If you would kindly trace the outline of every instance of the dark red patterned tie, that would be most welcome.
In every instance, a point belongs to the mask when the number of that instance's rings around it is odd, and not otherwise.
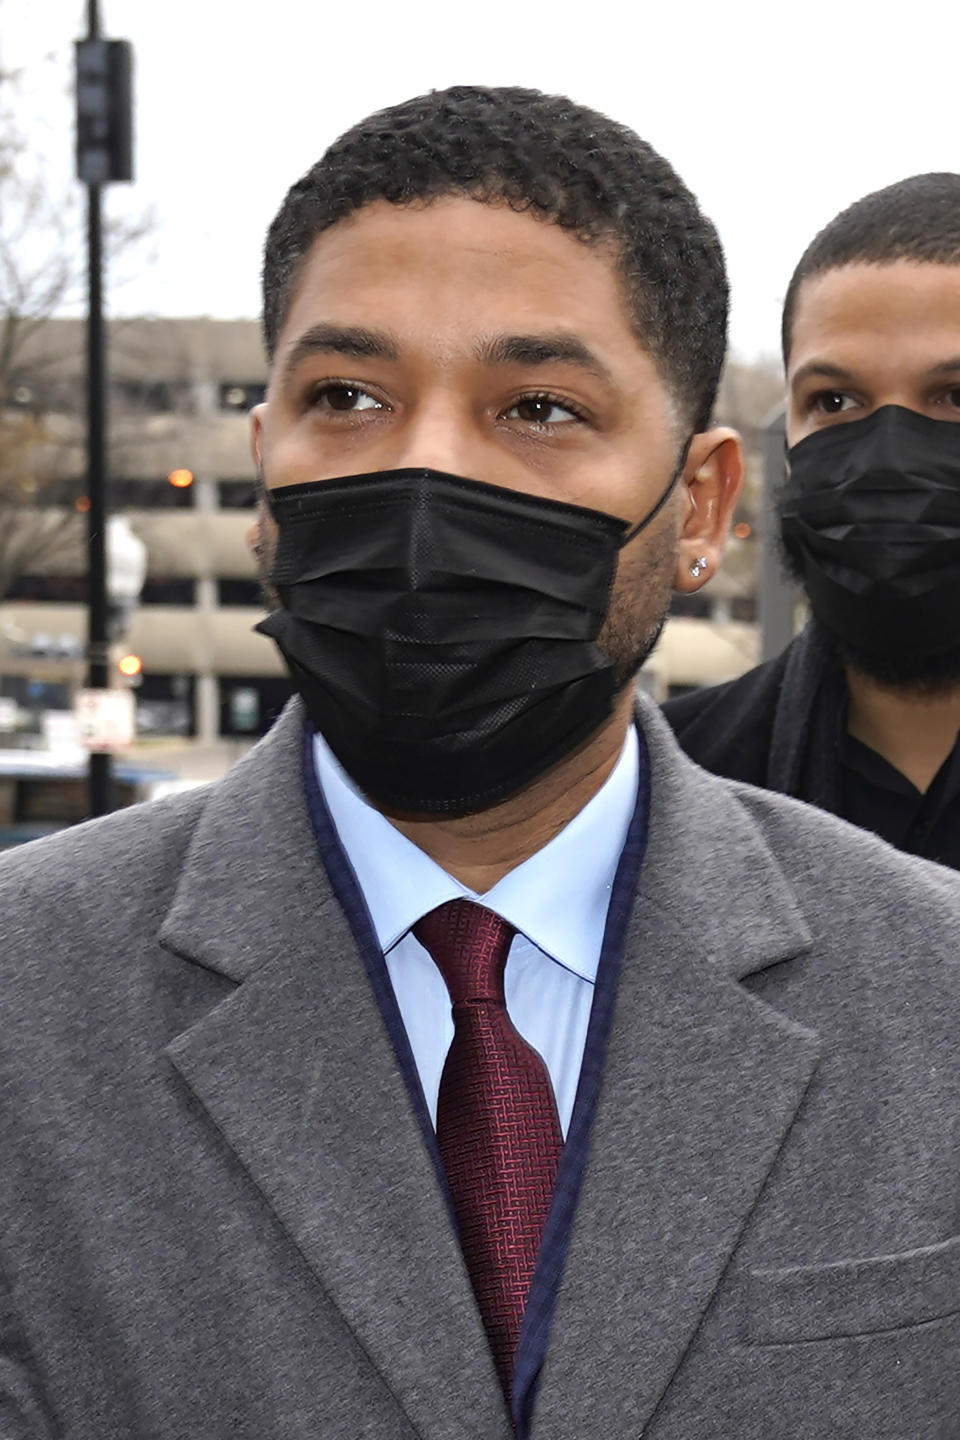
[[[514,929],[497,915],[472,902],[457,899],[433,910],[413,927],[414,934],[436,962],[450,993],[455,1031],[441,1077],[437,1116],[437,1138],[454,1202],[463,1252],[504,1391],[509,1400],[514,1360],[524,1309],[550,1204],[563,1141],[551,1081],[542,1057],[518,1034],[507,1013],[504,995],[504,969]]]

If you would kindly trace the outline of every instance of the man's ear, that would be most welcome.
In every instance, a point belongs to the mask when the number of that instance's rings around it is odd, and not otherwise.
[[[245,533],[246,544],[252,555],[266,605],[271,611],[280,605],[280,598],[269,582],[277,540],[277,527],[269,508],[261,478],[260,490],[254,515]]]
[[[255,564],[259,567],[264,548],[263,530],[264,526],[264,517],[261,502],[258,502],[254,517],[248,526],[244,536],[246,546],[253,557]]]
[[[251,451],[257,470],[258,476],[262,477],[263,469],[263,433],[264,413],[266,409],[266,402],[262,402],[252,408],[250,412],[250,435]]]
[[[742,443],[737,432],[727,427],[716,427],[693,436],[680,485],[685,492],[680,521],[677,568],[674,583],[676,591],[691,593],[702,587],[718,570],[726,544],[733,515],[743,485],[744,463]]]

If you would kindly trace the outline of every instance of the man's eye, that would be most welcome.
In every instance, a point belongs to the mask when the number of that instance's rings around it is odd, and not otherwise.
[[[835,415],[843,412],[850,408],[855,403],[851,397],[842,392],[828,391],[821,391],[812,396],[810,402],[810,408],[824,415]]]
[[[567,405],[563,404],[547,395],[531,395],[520,399],[503,414],[506,419],[518,419],[524,422],[539,425],[564,424],[582,419],[580,415]]]
[[[382,408],[381,402],[360,387],[343,383],[327,383],[314,388],[311,394],[311,404],[317,409],[341,412],[350,412]]]
[[[960,412],[960,386],[951,388],[947,393],[945,397],[947,405],[951,408],[956,409]]]

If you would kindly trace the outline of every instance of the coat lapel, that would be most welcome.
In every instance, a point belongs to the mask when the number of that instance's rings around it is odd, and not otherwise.
[[[653,762],[651,828],[640,888],[628,932],[600,1099],[535,1416],[533,1435],[566,1440],[601,1434],[605,1440],[636,1440],[655,1412],[707,1308],[817,1066],[817,1037],[751,996],[738,980],[773,963],[785,963],[809,947],[809,934],[767,845],[730,789],[679,757],[659,718],[643,711],[642,720]]]
[[[166,949],[236,980],[235,991],[169,1045],[167,1054],[233,1150],[424,1440],[496,1440],[511,1433],[479,1316],[432,1164],[355,944],[319,863],[305,807],[300,769],[301,711],[293,705],[266,741],[209,793],[161,939]]]

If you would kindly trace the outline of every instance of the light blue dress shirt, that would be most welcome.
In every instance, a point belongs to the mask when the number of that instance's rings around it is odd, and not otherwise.
[[[435,1125],[440,1078],[454,1030],[447,986],[431,957],[411,933],[411,926],[432,909],[456,897],[474,901],[497,913],[517,930],[504,972],[507,1010],[515,1027],[544,1059],[551,1077],[564,1138],[569,1126],[579,1078],[612,885],[637,801],[639,769],[638,737],[631,725],[616,767],[600,790],[560,833],[481,896],[456,881],[398,830],[362,796],[319,734],[313,739],[317,777],[341,845],[353,869],[380,944],[420,1078],[428,1110]]]

